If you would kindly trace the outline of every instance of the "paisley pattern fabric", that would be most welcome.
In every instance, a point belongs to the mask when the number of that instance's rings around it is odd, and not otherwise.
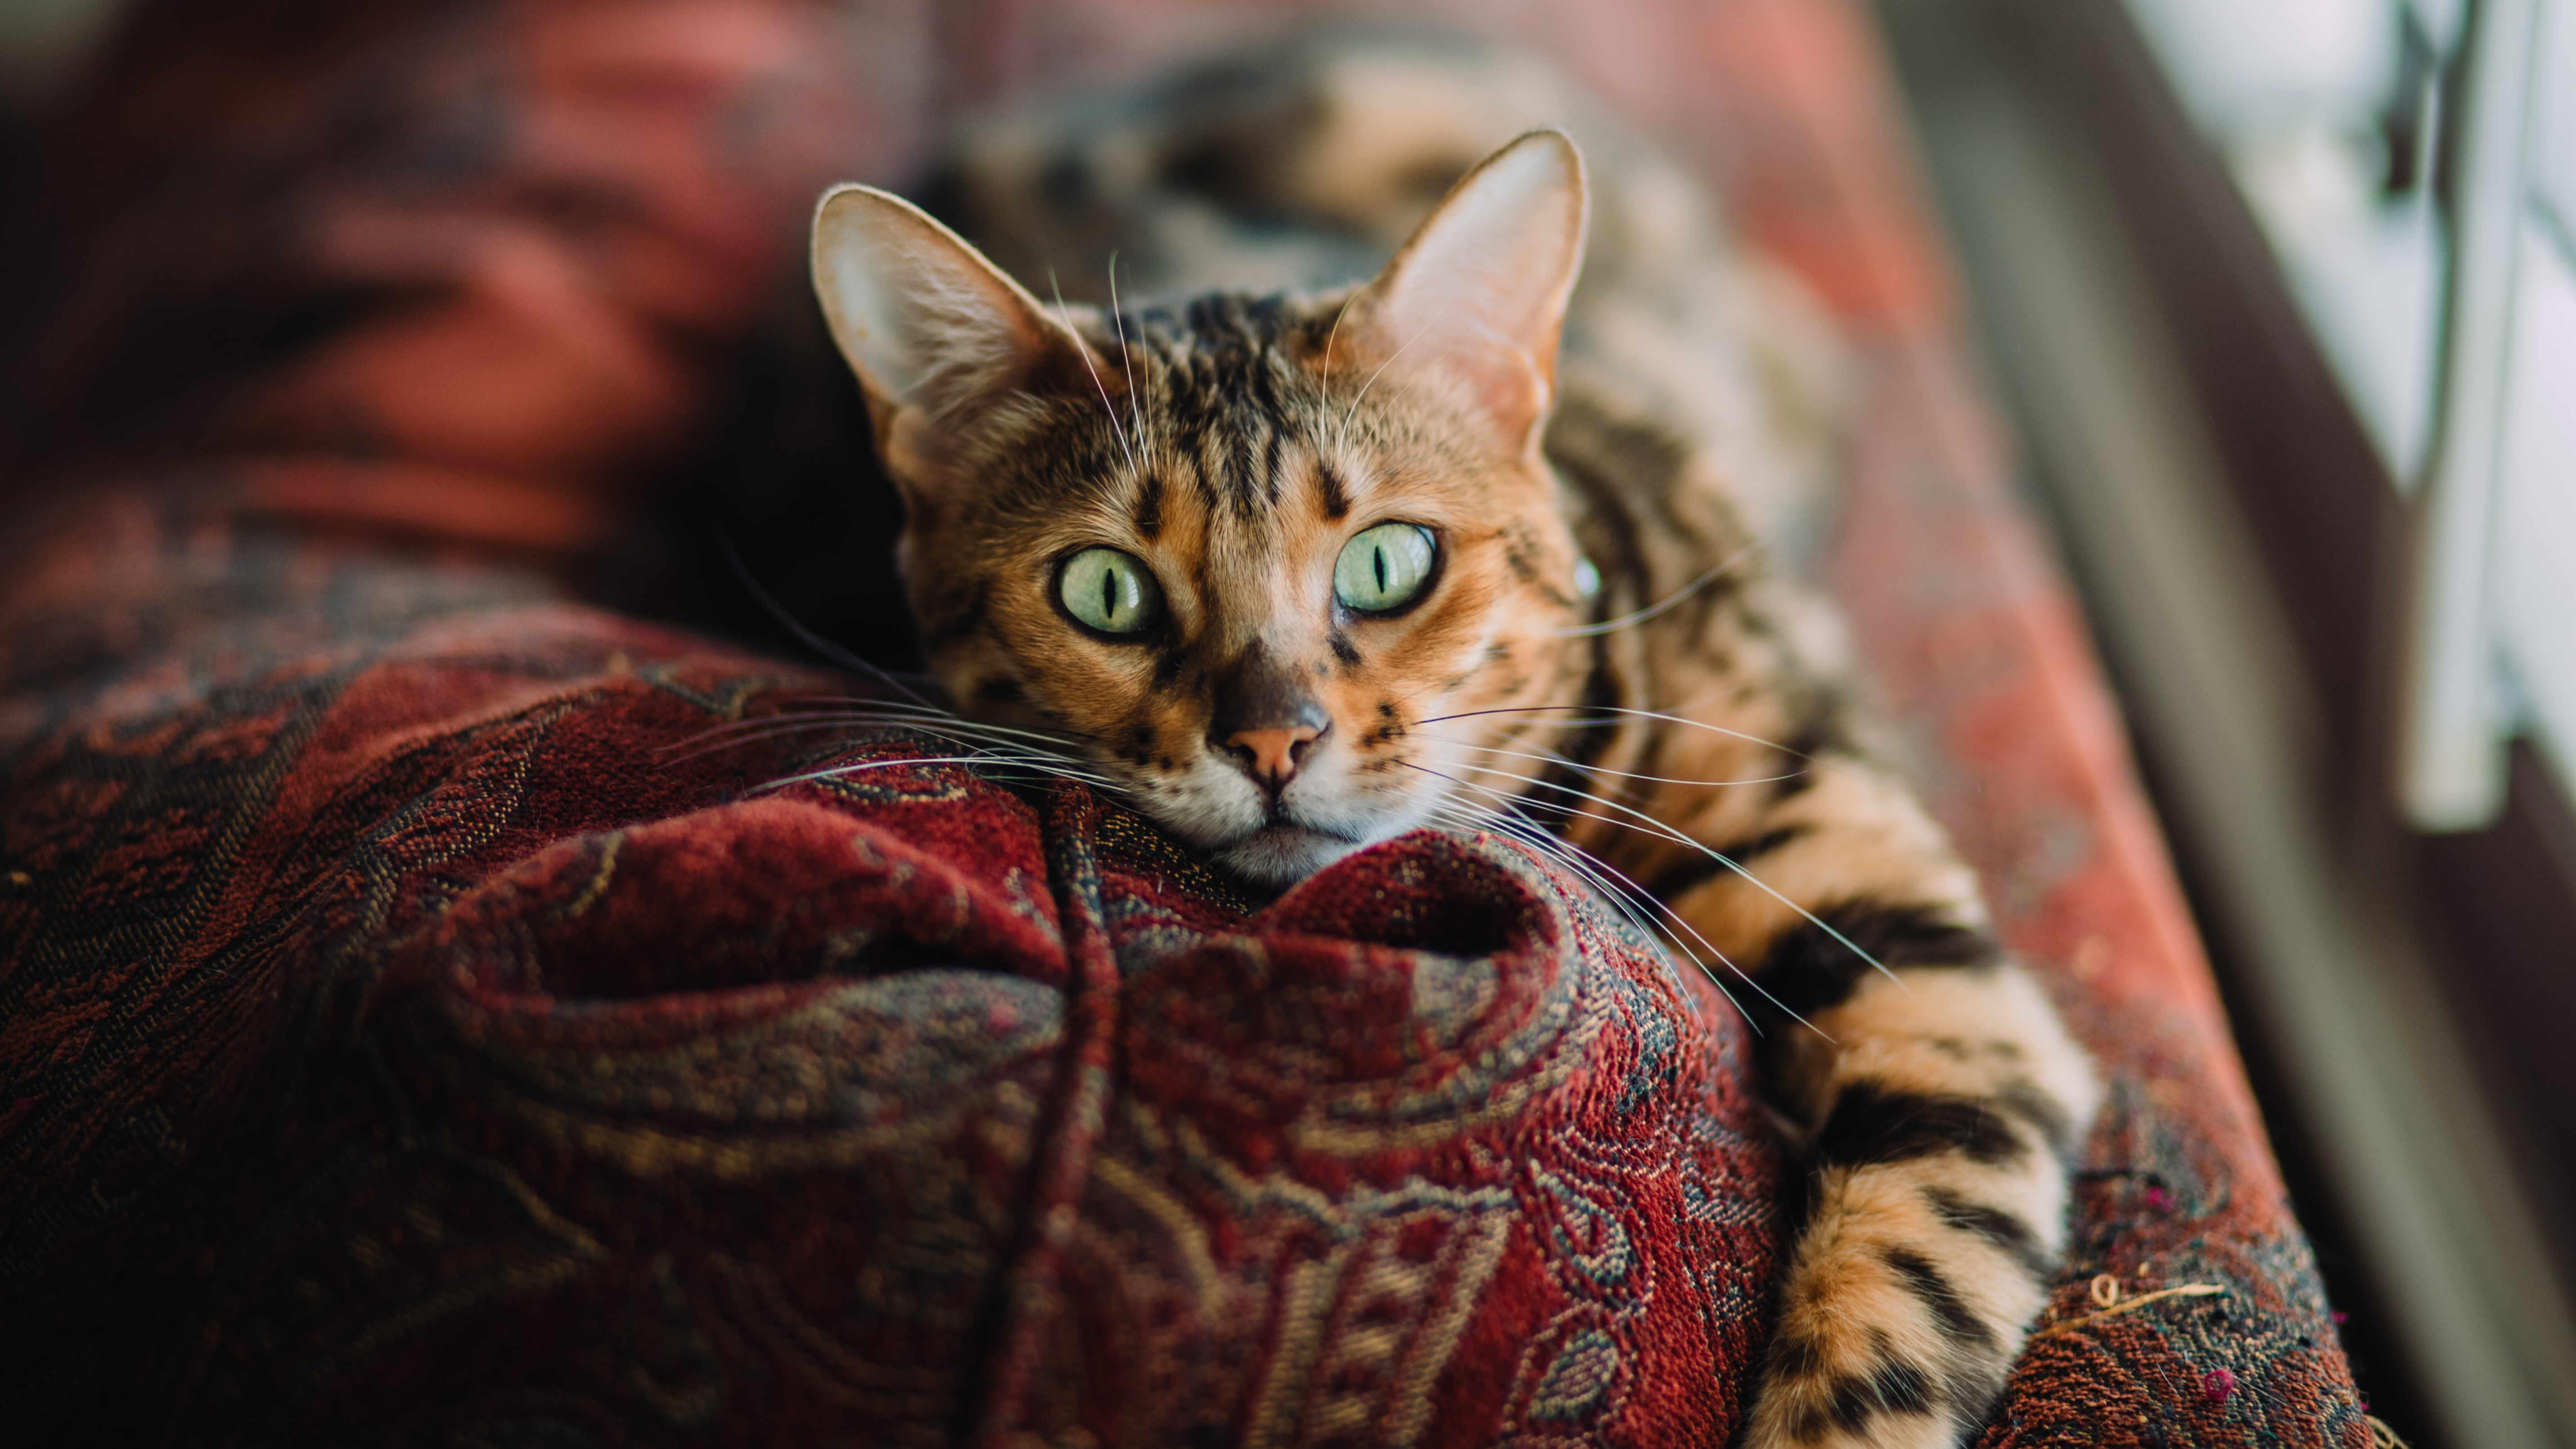
[[[1761,1349],[1792,1182],[1754,1091],[1750,1030],[1718,998],[1509,842],[1422,832],[1349,860],[1277,900],[1249,900],[1123,810],[1078,788],[988,778],[931,737],[742,727],[856,683],[584,601],[655,456],[720,406],[720,357],[790,258],[797,210],[827,167],[891,169],[930,108],[927,57],[968,92],[1043,78],[1045,56],[1132,57],[1187,28],[1143,2],[964,8],[641,0],[630,4],[388,7],[326,23],[285,4],[184,21],[193,70],[138,40],[86,112],[131,191],[101,211],[50,336],[47,427],[23,431],[0,572],[0,1438],[14,1444],[1708,1444],[1727,1439]],[[2078,625],[1959,389],[1931,247],[1908,211],[1867,35],[1839,0],[1638,1],[1565,46],[1572,63],[1630,77],[1632,109],[1732,137],[1718,168],[1750,230],[1819,282],[1881,365],[1829,569],[1931,799],[1991,880],[2006,938],[2040,967],[2113,1083],[2080,1187],[2072,1267],[1983,1443],[2366,1445],[2369,1428]],[[140,388],[136,349],[173,338]]]
[[[433,1442],[801,1442],[866,1426],[874,1443],[943,1444],[964,1427],[1135,1444],[1654,1436],[1727,1419],[1757,1336],[1773,1243],[1776,1156],[1748,1091],[1742,1023],[1517,845],[1421,834],[1256,907],[1137,819],[1076,786],[1016,790],[972,774],[930,737],[705,737],[834,682],[599,614],[498,574],[298,546],[262,528],[137,514],[55,548],[157,575],[173,592],[90,638],[73,618],[17,615],[13,637],[112,665],[54,679],[51,715],[12,737],[7,1057],[13,1064],[6,1260],[13,1324],[10,1401],[52,1440],[364,1443],[390,1426]],[[767,792],[763,782],[846,764],[870,768]],[[265,605],[210,616],[206,592],[229,589]]]

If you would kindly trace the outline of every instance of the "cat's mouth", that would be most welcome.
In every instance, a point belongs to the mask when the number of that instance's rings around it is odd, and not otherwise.
[[[1231,765],[1217,769],[1212,761],[1201,761],[1194,791],[1146,794],[1139,804],[1163,827],[1201,851],[1215,864],[1248,881],[1276,888],[1292,885],[1359,849],[1400,832],[1403,823],[1361,803],[1342,799],[1328,778],[1308,779],[1305,771],[1285,790],[1271,796],[1251,787]]]
[[[1275,805],[1264,823],[1213,852],[1224,865],[1241,876],[1275,887],[1292,885],[1366,844],[1364,839],[1295,820]]]

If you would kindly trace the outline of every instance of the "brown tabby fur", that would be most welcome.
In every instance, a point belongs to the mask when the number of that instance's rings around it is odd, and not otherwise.
[[[969,718],[1042,732],[1148,813],[1247,877],[1282,885],[1357,847],[1419,824],[1497,829],[1563,852],[1607,891],[1663,903],[1666,939],[1720,976],[1765,1031],[1770,1088],[1807,1152],[1806,1210],[1747,1444],[1952,1446],[1981,1425],[2060,1261],[2068,1180],[2098,1096],[2089,1065],[2031,979],[1994,944],[1974,879],[1901,781],[1863,749],[1834,655],[1831,617],[1771,563],[1813,531],[1815,482],[1830,462],[1831,371],[1802,311],[1726,241],[1672,170],[1594,119],[1598,239],[1569,317],[1545,276],[1489,331],[1527,345],[1482,352],[1403,300],[1458,233],[1494,227],[1482,196],[1531,175],[1512,257],[1571,270],[1583,183],[1562,140],[1528,136],[1476,173],[1375,284],[1300,294],[1214,293],[1124,312],[1039,306],[899,202],[863,191],[835,193],[818,224],[818,274],[909,513],[901,562],[935,675]],[[1025,266],[1050,227],[1036,174],[1053,175],[1076,246],[1123,241],[1154,282],[1186,282],[1195,244],[1219,274],[1261,261],[1325,271],[1471,160],[1459,141],[1581,105],[1524,63],[1438,42],[1311,40],[1274,52],[1255,83],[1185,82],[1100,119],[1057,113],[987,129],[944,190],[973,227]],[[1417,606],[1387,617],[1332,606],[1332,560],[1357,531],[1390,518],[1429,526],[1441,541],[1439,571]],[[1132,640],[1089,635],[1055,602],[1051,561],[1102,544],[1144,559],[1169,599],[1165,623]],[[1217,720],[1318,704],[1329,722],[1273,805],[1241,777]],[[893,238],[875,268],[922,299],[915,376],[889,377],[879,317],[847,302],[852,238]],[[1245,176],[1324,239],[1304,254],[1263,236],[1232,250],[1206,219]]]

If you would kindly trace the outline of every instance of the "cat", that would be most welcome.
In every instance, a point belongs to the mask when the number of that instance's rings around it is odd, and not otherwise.
[[[1279,889],[1371,844],[1420,827],[1499,831],[1546,851],[1722,979],[1765,1032],[1766,1087],[1797,1134],[1807,1191],[1745,1444],[1954,1446],[1982,1425],[2061,1262],[2070,1177],[2100,1095],[2093,1069],[2034,981],[1993,939],[1976,880],[1898,776],[1865,748],[1827,610],[1775,561],[1793,552],[1828,457],[1830,373],[1798,307],[1761,281],[1669,169],[1614,140],[1608,252],[1583,263],[1595,189],[1564,131],[1534,129],[1457,176],[1455,125],[1407,154],[1423,113],[1491,119],[1498,85],[1443,113],[1423,99],[1485,60],[1383,47],[1274,55],[1261,73],[1305,98],[1306,130],[1329,132],[1374,85],[1417,125],[1354,123],[1301,151],[1267,128],[1267,162],[1203,146],[1202,173],[1267,186],[1308,216],[1348,203],[1311,248],[1259,233],[1210,267],[1228,279],[1341,269],[1436,184],[1447,191],[1372,277],[1309,291],[1211,290],[1132,309],[1043,300],[926,211],[884,190],[832,189],[815,212],[812,277],[830,333],[863,390],[882,462],[905,511],[896,554],[930,674],[981,738],[1041,742],[1238,877]],[[1057,170],[1042,139],[994,140],[946,185],[1006,198]],[[1176,202],[1138,258],[1149,286],[1187,283],[1190,240],[1224,233]],[[1051,182],[1098,207],[1113,145],[1063,150],[1096,174]],[[1150,110],[1121,113],[1112,135],[1170,135]]]

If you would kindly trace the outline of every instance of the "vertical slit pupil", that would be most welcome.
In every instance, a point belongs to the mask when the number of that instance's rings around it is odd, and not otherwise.
[[[1378,589],[1382,596],[1387,590],[1388,584],[1388,572],[1386,554],[1384,546],[1373,546],[1373,563]]]
[[[1102,606],[1104,621],[1114,622],[1116,617],[1117,570],[1113,567],[1104,569],[1102,576]]]

